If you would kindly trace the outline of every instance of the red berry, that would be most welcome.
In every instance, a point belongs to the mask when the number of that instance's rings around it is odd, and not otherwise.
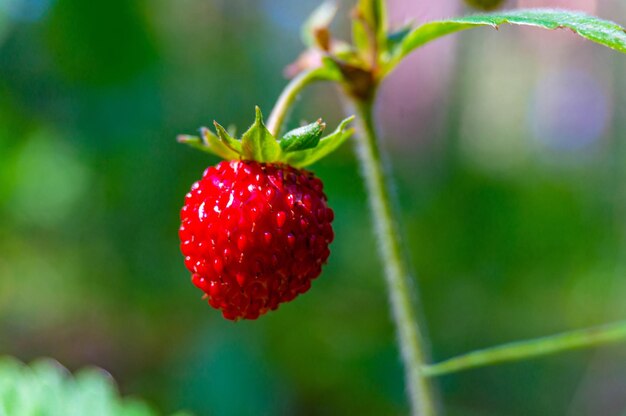
[[[192,274],[192,282],[205,293],[211,306],[221,310],[226,320],[254,319],[309,290],[312,279],[317,278],[330,253],[328,247],[333,239],[332,222],[334,215],[328,206],[321,181],[310,172],[283,164],[263,163],[252,161],[224,161],[205,171],[202,179],[194,184],[185,199],[185,204],[181,211],[182,222],[179,233],[186,266]]]

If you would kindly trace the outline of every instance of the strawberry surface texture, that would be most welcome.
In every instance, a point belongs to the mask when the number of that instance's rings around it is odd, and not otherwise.
[[[182,223],[179,232],[186,267],[191,272],[193,284],[203,291],[211,306],[222,311],[224,317],[231,320],[254,319],[309,290],[313,279],[319,276],[330,254],[329,246],[334,236],[331,224],[335,215],[328,205],[322,182],[309,171],[284,164],[234,160],[222,162],[206,169],[201,180],[193,184],[181,212]]]

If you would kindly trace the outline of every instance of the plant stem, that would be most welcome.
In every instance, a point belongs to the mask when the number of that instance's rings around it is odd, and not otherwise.
[[[267,128],[275,137],[279,137],[287,116],[295,101],[300,93],[306,86],[315,81],[328,78],[321,69],[312,69],[300,73],[299,75],[292,79],[282,92],[277,101],[267,121]]]
[[[626,341],[626,321],[563,333],[535,339],[515,342],[472,352],[435,364],[424,366],[422,370],[423,374],[430,377],[443,375],[451,373],[489,365],[538,357],[564,351],[578,349],[622,341]]]
[[[413,301],[417,296],[412,284],[408,261],[404,255],[401,239],[395,219],[399,217],[393,208],[387,173],[383,165],[383,159],[377,138],[373,117],[373,98],[368,100],[354,100],[358,115],[357,119],[360,129],[359,140],[357,149],[367,189],[375,227],[379,242],[378,246],[384,265],[393,317],[398,335],[401,353],[405,369],[406,388],[410,399],[412,414],[416,416],[434,416],[437,412],[433,388],[426,375],[422,371],[427,361],[426,342]]]

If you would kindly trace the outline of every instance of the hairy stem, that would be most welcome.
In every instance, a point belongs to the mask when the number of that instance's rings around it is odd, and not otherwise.
[[[319,80],[327,79],[322,70],[318,69],[313,69],[301,73],[290,81],[279,97],[267,121],[267,129],[276,137],[281,137],[282,129],[289,112],[301,91],[312,82]]]
[[[626,321],[563,333],[535,339],[515,342],[472,352],[435,364],[425,366],[421,369],[423,374],[430,377],[443,375],[479,367],[487,366],[496,364],[533,358],[569,350],[579,349],[622,341],[626,341]]]
[[[413,287],[407,259],[404,255],[401,239],[396,222],[398,215],[394,212],[389,185],[389,179],[385,170],[373,119],[373,100],[355,100],[357,119],[360,129],[359,140],[357,149],[367,189],[375,227],[379,242],[379,250],[384,264],[393,318],[395,323],[405,370],[406,386],[411,404],[412,414],[416,416],[432,416],[437,413],[436,402],[432,385],[423,371],[427,359],[426,342],[414,303],[417,298],[417,294]]]

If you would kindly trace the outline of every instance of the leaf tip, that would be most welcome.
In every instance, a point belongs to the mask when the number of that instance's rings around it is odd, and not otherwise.
[[[202,127],[201,126],[200,131],[201,138],[204,144],[208,144],[208,140],[207,137],[214,136],[213,132],[212,132],[206,127]]]
[[[179,134],[178,136],[177,134],[176,140],[178,143],[182,143],[184,144],[192,142],[196,139],[198,139],[193,136],[184,134]]]
[[[217,134],[220,138],[220,139],[224,140],[225,137],[228,137],[228,133],[225,128],[216,121],[214,119],[213,124],[216,130]]]
[[[260,108],[257,104],[257,106],[255,106],[255,123],[262,124],[263,124],[263,116]]]
[[[355,120],[355,115],[351,115],[345,119],[340,123],[339,128],[341,130],[345,129],[346,126],[351,123]]]

